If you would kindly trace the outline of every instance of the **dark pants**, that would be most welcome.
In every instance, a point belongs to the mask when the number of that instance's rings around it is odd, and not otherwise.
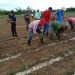
[[[16,26],[16,24],[11,24],[11,29],[12,35],[13,37],[17,37]]]
[[[74,29],[74,24],[73,26],[72,22],[69,22],[70,26],[71,26],[71,30]]]
[[[72,24],[70,24],[71,28],[71,30],[74,29],[74,25]]]
[[[31,43],[33,36],[33,29],[31,28],[29,28],[29,32],[28,35],[29,33],[28,38],[28,44],[31,45]],[[38,29],[37,32],[39,35],[38,35],[40,39],[41,43],[43,43],[43,35],[42,34]]]

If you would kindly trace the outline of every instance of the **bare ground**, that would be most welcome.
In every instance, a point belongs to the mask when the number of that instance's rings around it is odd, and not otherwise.
[[[19,57],[15,59],[13,59],[0,63],[0,75],[12,75],[16,72],[22,71],[31,67],[32,66],[33,66],[44,61],[46,61],[57,56],[61,55],[61,56],[65,53],[72,49],[73,48],[74,50],[75,46],[75,41],[73,40],[74,41],[69,41],[65,43],[60,44],[60,43],[55,40],[55,41],[50,40],[46,38],[45,39],[45,44],[43,45],[41,45],[39,40],[38,37],[33,38],[32,45],[29,49],[29,46],[27,44],[27,33],[24,20],[23,20],[22,16],[18,16],[17,19],[17,26],[18,38],[12,39],[11,36],[10,30],[10,26],[6,21],[7,17],[0,17],[0,36],[1,34],[0,39],[0,59],[2,59],[6,57],[11,57],[9,56],[15,55],[19,53],[23,54]],[[55,63],[54,64],[47,67],[45,67],[41,69],[39,69],[39,70],[32,73],[29,75],[73,75],[68,73],[72,73],[74,71],[75,67],[75,59],[74,61],[75,57],[75,54],[74,54],[70,56],[65,58],[65,59],[59,62]],[[75,32],[70,31],[68,31],[64,33],[69,34],[65,36],[64,35],[64,39],[62,41],[70,38],[75,36]],[[48,44],[52,44],[53,43],[59,43],[53,46],[51,46],[49,45],[48,47]],[[39,50],[35,50],[38,48],[39,48]]]

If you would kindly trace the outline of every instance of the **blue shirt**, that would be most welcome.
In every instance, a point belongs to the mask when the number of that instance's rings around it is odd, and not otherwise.
[[[12,23],[10,24],[16,24],[16,18],[17,17],[13,16],[9,19],[14,22]]]
[[[63,19],[62,18],[64,15],[64,11],[59,9],[58,8],[56,15],[57,15],[56,20],[57,21],[61,23]]]

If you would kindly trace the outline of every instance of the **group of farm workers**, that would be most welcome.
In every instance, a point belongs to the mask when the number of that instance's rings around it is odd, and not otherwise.
[[[67,28],[67,25],[62,22],[67,21],[70,25],[72,30],[73,28],[74,30],[75,18],[67,18],[65,21],[64,14],[64,10],[65,8],[64,7],[60,9],[56,9],[58,10],[53,14],[52,9],[52,7],[49,7],[48,9],[42,12],[41,13],[38,9],[35,13],[34,15],[34,19],[35,20],[31,21],[30,20],[28,12],[27,14],[24,14],[24,18],[27,25],[28,35],[28,44],[30,47],[31,43],[31,42],[34,34],[34,36],[37,35],[38,35],[42,44],[44,43],[44,36],[49,36],[51,40],[52,38],[53,40],[54,35],[52,34],[55,34],[58,40],[61,40],[61,38],[63,35],[64,30],[68,29]],[[17,37],[16,26],[16,18],[13,11],[12,11],[10,12],[9,13],[9,18],[8,22],[11,24],[11,30],[13,37]]]

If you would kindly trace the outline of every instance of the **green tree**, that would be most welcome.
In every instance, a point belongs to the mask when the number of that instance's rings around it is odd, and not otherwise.
[[[18,15],[23,14],[23,10],[20,8],[16,8],[15,14],[16,14]]]
[[[73,7],[69,8],[66,8],[66,11],[69,12],[75,12],[75,8]]]

